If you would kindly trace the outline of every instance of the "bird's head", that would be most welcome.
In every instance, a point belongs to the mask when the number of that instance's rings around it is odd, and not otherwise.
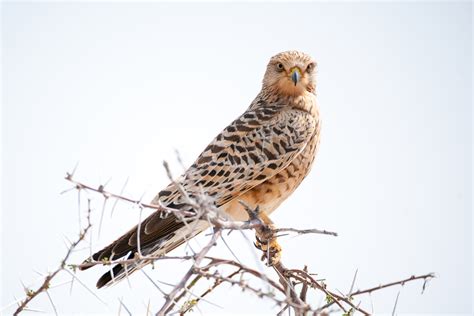
[[[263,89],[286,96],[298,96],[302,95],[306,92],[314,93],[316,84],[315,74],[317,65],[312,57],[304,53],[297,51],[288,51],[277,54],[271,58],[266,70],[263,80]]]

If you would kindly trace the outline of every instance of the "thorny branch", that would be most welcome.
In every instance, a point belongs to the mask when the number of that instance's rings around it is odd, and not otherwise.
[[[211,248],[215,246],[218,239],[220,238],[222,231],[221,229],[214,229],[212,236],[208,244],[204,246],[202,250],[194,256],[194,262],[192,266],[188,271],[183,277],[182,279],[174,288],[165,298],[166,300],[157,315],[166,315],[174,306],[177,301],[175,299],[178,294],[181,290],[185,288],[188,281],[195,273],[205,256],[210,250]]]
[[[51,282],[59,273],[67,268],[67,261],[73,251],[85,238],[89,230],[92,226],[90,219],[91,210],[90,205],[90,199],[88,202],[87,222],[87,226],[81,231],[77,240],[70,245],[67,251],[58,268],[54,271],[48,274],[44,279],[41,285],[35,290],[25,288],[26,298],[22,300],[13,315],[15,316],[27,308],[27,305],[40,294],[44,292],[46,293],[56,313],[56,308],[54,304],[48,291],[51,285]]]
[[[76,269],[97,265],[134,264],[159,260],[184,260],[191,261],[192,265],[168,294],[164,294],[164,303],[155,315],[185,314],[193,309],[202,300],[222,284],[239,287],[243,291],[247,291],[260,298],[264,298],[273,302],[282,309],[277,315],[291,309],[295,315],[329,315],[328,308],[335,307],[346,315],[352,315],[356,312],[365,315],[371,315],[358,304],[354,304],[354,297],[372,293],[388,287],[399,286],[417,280],[423,280],[423,291],[428,280],[435,277],[433,273],[410,277],[402,280],[352,292],[355,276],[350,291],[347,295],[330,290],[325,281],[315,279],[306,266],[302,269],[287,269],[281,260],[272,263],[267,252],[263,252],[268,264],[277,273],[277,281],[267,273],[258,270],[234,260],[209,256],[209,251],[215,246],[225,230],[253,230],[257,231],[266,230],[268,238],[275,239],[289,233],[304,234],[320,234],[338,236],[335,232],[316,229],[302,229],[269,227],[260,217],[258,211],[244,205],[250,218],[246,221],[234,221],[217,209],[211,198],[203,193],[192,197],[176,182],[192,211],[185,211],[168,208],[163,205],[146,204],[134,199],[107,191],[104,185],[96,187],[75,180],[72,173],[68,173],[65,179],[73,184],[78,193],[88,191],[102,195],[105,200],[115,199],[114,207],[119,200],[139,207],[141,213],[142,209],[160,210],[172,213],[188,225],[196,220],[207,220],[213,228],[209,241],[202,249],[193,255],[179,256],[164,256],[142,255],[139,250],[132,259],[124,259],[95,261],[91,258],[87,263],[71,264],[67,262],[71,253],[86,237],[92,225],[90,218],[90,199],[87,216],[87,225],[81,232],[78,239],[70,245],[68,251],[57,269],[45,277],[42,283],[36,290],[26,289],[26,298],[21,301],[14,315],[27,310],[27,305],[41,293],[46,292],[56,314],[56,309],[48,291],[51,281],[64,269],[74,277]],[[212,285],[199,296],[192,292],[194,285],[205,280],[213,280]],[[326,303],[317,307],[314,303],[317,292],[325,297]],[[252,280],[261,282],[264,287],[255,286]],[[235,271],[225,274],[221,271],[227,268]],[[192,299],[185,300],[187,294],[192,295]],[[172,179],[166,163],[165,165],[168,175]],[[156,286],[152,277],[146,276]],[[120,299],[120,304],[126,309]],[[73,272],[66,269],[70,268]]]

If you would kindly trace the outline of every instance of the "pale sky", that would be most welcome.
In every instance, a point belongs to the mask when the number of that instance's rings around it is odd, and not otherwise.
[[[268,58],[281,51],[295,49],[310,53],[318,62],[318,97],[323,121],[321,146],[312,172],[296,192],[271,216],[277,225],[298,228],[317,228],[338,231],[340,237],[308,236],[281,238],[285,265],[300,268],[305,264],[331,287],[348,292],[354,272],[358,268],[357,289],[405,278],[410,275],[435,272],[439,277],[428,284],[426,292],[421,296],[421,282],[402,287],[397,309],[399,313],[468,314],[472,312],[472,114],[472,12],[471,3],[365,3],[191,4],[123,3],[32,4],[2,4],[2,115],[1,308],[24,294],[20,280],[29,285],[39,278],[35,271],[45,272],[56,267],[65,252],[64,237],[76,239],[78,228],[77,194],[58,194],[71,186],[62,177],[79,162],[77,178],[95,186],[111,179],[108,188],[118,193],[126,178],[130,178],[125,194],[133,198],[149,200],[168,182],[161,161],[170,161],[175,175],[182,171],[173,154],[177,148],[188,166],[217,133],[244,111],[258,92]],[[144,314],[148,300],[155,312],[164,300],[142,273],[136,273],[127,281],[107,289],[93,290],[106,302],[106,306],[76,283],[70,295],[68,285],[50,290],[60,314],[117,314],[120,297],[136,314]],[[203,302],[198,306],[203,315],[253,314],[273,315],[278,311],[270,302],[257,299],[234,288],[223,286],[208,298],[222,308]],[[98,224],[102,199],[92,194],[94,209],[93,250],[98,250],[138,222],[138,212],[122,203],[111,218],[108,207],[99,237]],[[160,263],[145,271],[155,279],[175,283],[188,265],[181,263]],[[235,232],[225,240],[237,250],[239,259],[254,266],[256,250]],[[391,313],[399,287],[377,293],[371,297],[376,314]],[[95,268],[77,275],[92,288],[105,269]],[[44,295],[31,306],[52,313],[48,300]],[[85,244],[72,260],[77,263],[90,253]],[[232,257],[221,242],[213,254]],[[363,305],[370,309],[370,297],[365,297]],[[69,280],[65,274],[57,282]]]

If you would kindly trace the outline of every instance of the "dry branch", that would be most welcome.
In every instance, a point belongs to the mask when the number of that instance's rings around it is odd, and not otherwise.
[[[54,271],[48,274],[44,279],[41,285],[35,290],[25,288],[26,296],[24,300],[22,300],[13,315],[15,316],[26,309],[28,304],[40,294],[44,292],[46,293],[51,303],[56,314],[57,314],[56,308],[48,292],[51,285],[51,281],[63,270],[67,269],[67,262],[73,250],[83,241],[92,225],[90,219],[91,209],[89,200],[88,206],[87,221],[87,225],[80,233],[78,239],[71,244],[68,249],[58,268]]]
[[[263,231],[267,242],[288,233],[303,234],[321,234],[337,236],[336,232],[314,229],[276,228],[265,224],[258,211],[244,205],[250,218],[246,221],[234,221],[216,207],[211,198],[202,193],[192,197],[176,182],[188,204],[192,206],[193,211],[183,211],[170,208],[163,205],[146,204],[138,200],[127,197],[122,194],[116,194],[105,190],[105,184],[94,187],[76,180],[68,173],[65,179],[73,184],[80,200],[80,191],[89,191],[102,195],[104,202],[110,199],[115,199],[114,208],[117,201],[122,201],[136,206],[140,209],[162,210],[173,213],[187,225],[196,219],[209,221],[213,229],[207,244],[193,255],[179,256],[164,256],[142,255],[139,250],[132,259],[124,259],[95,261],[91,259],[87,262],[76,264],[67,263],[71,252],[84,240],[91,227],[90,215],[91,211],[89,200],[86,227],[82,229],[78,239],[72,243],[57,269],[45,277],[41,285],[35,290],[26,289],[27,295],[20,303],[14,315],[27,310],[27,305],[42,293],[46,293],[55,313],[58,313],[48,292],[51,281],[64,269],[80,283],[75,274],[66,268],[74,270],[97,265],[108,265],[121,264],[128,265],[152,262],[160,260],[183,260],[191,262],[191,266],[177,284],[173,285],[171,291],[166,294],[149,275],[145,273],[148,279],[164,296],[164,301],[156,315],[167,315],[176,313],[183,315],[190,311],[222,284],[238,287],[257,296],[271,301],[281,308],[278,316],[291,309],[295,315],[329,315],[328,308],[333,307],[348,315],[358,312],[364,315],[370,314],[353,301],[354,297],[375,292],[390,287],[404,284],[418,280],[424,280],[423,290],[427,281],[435,277],[433,273],[411,277],[401,280],[361,290],[354,291],[355,275],[348,295],[337,293],[329,288],[324,281],[315,279],[306,266],[302,269],[287,269],[281,260],[273,262],[268,253],[268,248],[264,253],[267,263],[276,274],[278,279],[273,278],[268,271],[261,271],[234,260],[209,256],[209,251],[219,242],[224,231],[234,231],[253,230],[257,233]],[[213,281],[212,285],[199,296],[191,292],[197,284],[207,280]],[[326,305],[314,304],[315,295],[320,295],[326,298]],[[267,289],[260,288],[252,284],[253,279],[265,285]],[[122,299],[119,299],[121,307],[128,313],[133,313],[124,304]],[[195,298],[185,301],[186,294],[190,294]],[[226,269],[231,269],[231,273],[222,273]],[[170,177],[169,169],[165,166]],[[147,314],[150,308],[148,303]]]

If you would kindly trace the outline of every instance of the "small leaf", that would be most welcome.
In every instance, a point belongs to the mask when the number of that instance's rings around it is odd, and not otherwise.
[[[333,302],[333,298],[329,295],[328,296],[327,294],[325,299],[327,304],[329,304]]]

